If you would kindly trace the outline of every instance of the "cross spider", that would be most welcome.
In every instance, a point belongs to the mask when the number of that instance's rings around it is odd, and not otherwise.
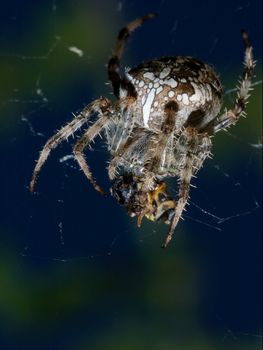
[[[113,102],[102,96],[88,105],[71,121],[48,140],[41,152],[35,167],[30,185],[30,191],[33,192],[38,174],[52,149],[72,135],[89,120],[92,115],[96,115],[97,119],[85,132],[83,136],[74,146],[73,153],[81,169],[97,191],[104,195],[104,192],[95,180],[83,155],[83,151],[98,134],[103,131],[111,158],[108,168],[109,178],[114,181],[111,192],[118,202],[126,207],[130,216],[137,216],[139,227],[144,216],[150,220],[155,221],[162,219],[171,226],[162,247],[166,247],[172,238],[175,229],[187,203],[191,178],[201,167],[206,157],[209,157],[212,145],[211,138],[214,134],[235,124],[241,116],[245,116],[245,108],[249,95],[255,62],[253,60],[252,47],[247,34],[244,30],[242,35],[245,46],[245,55],[243,75],[238,86],[236,98],[232,108],[219,115],[222,104],[222,86],[213,68],[199,60],[189,56],[173,56],[156,59],[126,70],[124,76],[119,75],[120,60],[126,40],[132,31],[156,15],[151,13],[131,22],[119,32],[116,44],[108,64],[108,77],[117,100]],[[179,180],[179,190],[177,202],[168,195],[163,178],[176,176]]]

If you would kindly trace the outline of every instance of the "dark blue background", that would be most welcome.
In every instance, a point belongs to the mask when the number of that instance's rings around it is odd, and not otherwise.
[[[169,55],[192,55],[212,64],[220,74],[225,90],[234,88],[242,71],[243,49],[240,32],[241,27],[247,29],[253,43],[255,57],[258,61],[255,81],[262,80],[262,22],[260,1],[192,1],[184,2],[164,0],[147,2],[133,1],[47,1],[39,3],[32,1],[2,1],[0,19],[0,118],[1,186],[0,262],[0,349],[122,349],[223,349],[260,349],[261,339],[261,185],[261,148],[252,146],[261,142],[262,85],[258,84],[252,92],[248,109],[248,116],[231,129],[229,135],[223,132],[214,137],[214,158],[206,162],[195,180],[185,220],[178,225],[176,236],[167,250],[160,249],[167,227],[145,221],[140,231],[135,224],[110,196],[102,199],[91,187],[72,159],[60,164],[59,159],[71,153],[72,138],[54,151],[43,168],[37,184],[37,194],[29,195],[28,186],[38,152],[49,137],[86,104],[101,95],[112,96],[106,84],[106,65],[118,31],[125,23],[148,12],[156,11],[160,16],[136,31],[129,41],[123,59],[123,66],[132,66],[154,57]],[[86,153],[94,175],[106,190],[110,185],[105,168],[108,157],[104,144],[96,141],[93,152]],[[74,45],[84,51],[83,58],[68,50]],[[235,94],[226,94],[225,103],[230,106]],[[176,195],[176,181],[170,180],[171,191]]]

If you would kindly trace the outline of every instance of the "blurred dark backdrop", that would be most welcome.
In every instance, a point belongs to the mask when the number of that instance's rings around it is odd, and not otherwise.
[[[189,1],[185,2],[165,0],[147,2],[135,1],[68,1],[52,0],[43,2],[12,0],[1,2],[0,25],[0,121],[1,182],[0,263],[0,348],[5,350],[24,349],[127,349],[234,350],[258,350],[261,346],[261,186],[262,50],[262,5],[260,0]],[[251,94],[247,118],[242,120],[227,133],[222,132],[214,138],[214,159],[207,161],[195,180],[185,220],[180,222],[174,239],[167,250],[159,249],[167,228],[161,225],[145,222],[140,230],[111,197],[101,198],[92,188],[73,160],[59,161],[71,152],[72,139],[62,144],[51,156],[40,174],[36,195],[30,195],[27,187],[39,151],[48,138],[86,104],[101,95],[113,98],[107,85],[105,67],[118,31],[123,25],[136,17],[157,10],[159,17],[138,29],[129,41],[123,59],[123,66],[132,66],[154,57],[169,55],[193,55],[213,65],[219,73],[226,91],[234,88],[242,71],[243,49],[240,32],[241,27],[247,29],[253,43],[255,57],[258,61],[255,80],[257,84]],[[93,152],[88,152],[88,158],[95,176],[105,189],[110,186],[105,169],[108,156],[103,143],[96,141]],[[228,91],[225,99],[226,105],[230,106],[236,94]],[[176,194],[176,181],[170,180],[171,187]]]

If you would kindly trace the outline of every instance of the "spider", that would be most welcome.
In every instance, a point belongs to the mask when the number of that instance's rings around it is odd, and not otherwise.
[[[30,191],[34,192],[37,177],[50,152],[89,121],[94,114],[97,118],[86,130],[83,136],[78,140],[73,149],[74,156],[82,170],[95,189],[102,194],[106,194],[93,177],[83,153],[84,149],[103,131],[111,158],[108,168],[109,179],[113,181],[111,193],[119,203],[125,206],[130,216],[137,216],[139,227],[144,216],[153,221],[162,220],[170,226],[162,247],[167,247],[173,236],[176,227],[182,215],[188,200],[191,179],[201,167],[205,159],[211,155],[212,136],[236,123],[241,116],[245,116],[245,107],[248,100],[255,64],[253,60],[252,49],[247,32],[242,31],[242,36],[245,47],[245,54],[243,75],[238,85],[236,98],[232,107],[220,114],[222,103],[222,86],[213,68],[199,60],[189,56],[172,56],[155,59],[126,70],[122,77],[119,72],[120,62],[126,40],[132,32],[144,22],[155,17],[155,14],[151,13],[133,21],[120,30],[112,55],[108,63],[108,77],[117,101],[112,102],[105,97],[100,97],[89,104],[69,123],[64,126],[44,145],[36,164],[30,185]],[[164,179],[168,177],[178,177],[178,199],[174,200],[167,192]]]

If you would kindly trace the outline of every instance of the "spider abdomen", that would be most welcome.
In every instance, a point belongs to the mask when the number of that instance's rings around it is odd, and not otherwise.
[[[165,107],[169,102],[173,101],[177,106],[177,110],[175,124],[175,130],[181,129],[190,117],[188,124],[193,125],[198,129],[203,127],[216,117],[221,107],[222,93],[222,88],[217,76],[212,67],[198,60],[191,57],[175,56],[177,57],[167,57],[151,61],[133,68],[126,73],[126,79],[133,84],[137,95],[137,100],[135,110],[137,123],[143,127],[155,130],[160,130],[164,121]]]

